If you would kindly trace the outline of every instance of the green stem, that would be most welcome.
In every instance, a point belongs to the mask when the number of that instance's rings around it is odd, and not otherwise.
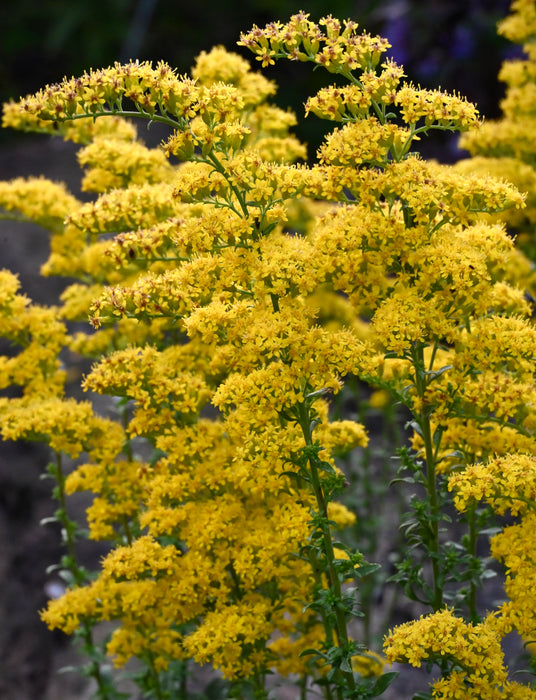
[[[420,419],[423,438],[425,444],[426,474],[426,483],[430,506],[430,511],[431,521],[429,525],[432,535],[429,547],[431,552],[433,583],[433,610],[436,611],[443,607],[443,593],[442,588],[439,583],[440,577],[440,564],[438,555],[439,551],[439,505],[436,484],[436,469],[429,416],[421,414]]]
[[[63,469],[61,454],[56,452],[55,476],[56,480],[56,486],[54,494],[59,504],[59,508],[57,512],[57,517],[62,526],[62,539],[67,551],[68,569],[73,577],[73,581],[76,586],[82,586],[88,580],[85,570],[78,566],[76,559],[75,534],[77,529],[76,523],[68,517],[66,505],[65,480]],[[92,660],[88,667],[88,675],[93,678],[97,685],[99,698],[105,700],[109,697],[110,685],[102,676],[100,662],[96,657],[100,657],[101,653],[94,643],[92,635],[92,626],[87,620],[81,620],[79,634],[83,641],[84,648]]]
[[[319,565],[315,550],[311,548],[308,552],[308,557],[315,581],[316,586],[321,589],[322,587],[322,577],[319,569]],[[321,611],[320,613],[326,636],[326,642],[329,647],[334,646],[333,631],[328,621],[325,611]]]
[[[152,115],[147,112],[135,110],[125,110],[112,105],[110,111],[103,110],[95,113],[88,113],[74,114],[67,117],[62,121],[75,121],[81,119],[95,119],[101,117],[119,116],[121,117],[142,118],[152,122],[157,122],[162,123],[174,129],[181,129],[181,123],[171,118],[156,114]]]
[[[273,311],[277,314],[280,310],[279,302],[279,298],[276,294],[270,293],[270,295],[272,303]]]
[[[227,172],[213,151],[208,154],[207,159],[214,168],[218,172],[224,177],[233,193],[238,201],[244,217],[247,219],[249,216],[249,210],[242,192],[235,187],[231,181]]]
[[[321,526],[323,549],[323,553],[326,559],[329,584],[336,601],[342,601],[342,592],[340,579],[335,564],[335,555],[333,547],[331,529],[330,529],[326,499],[322,488],[317,460],[311,453],[309,460],[309,472],[311,484],[321,519]],[[335,607],[335,629],[337,645],[340,648],[348,648],[349,642],[345,614],[339,605]],[[313,442],[310,413],[308,405],[305,401],[298,409],[300,416],[300,424],[306,445],[312,448]],[[355,691],[355,680],[352,671],[339,671],[344,681],[344,685],[351,691]],[[343,697],[343,687],[338,687],[337,692],[339,698]]]
[[[153,687],[152,688],[153,693],[156,700],[164,700],[165,696],[160,682],[159,672],[156,670],[154,660],[155,658],[153,652],[149,651],[146,656],[146,660],[148,668],[149,668]]]
[[[307,698],[307,682],[308,676],[305,672],[300,678],[299,684],[300,692],[300,700],[306,700]]]
[[[188,662],[187,660],[181,663],[181,674],[180,681],[179,694],[180,700],[188,700],[188,689],[187,685],[188,681],[188,670],[187,666]]]
[[[62,539],[67,551],[67,556],[69,563],[69,569],[73,577],[73,580],[76,585],[82,585],[86,582],[87,578],[85,570],[77,565],[76,558],[75,534],[78,529],[76,523],[68,517],[67,510],[65,487],[65,476],[63,472],[62,458],[60,453],[56,452],[55,476],[56,480],[56,486],[54,493],[59,505],[56,515],[62,526]]]
[[[425,370],[423,346],[419,345],[415,350],[414,358],[415,380],[415,386],[421,403],[417,418],[418,423],[421,430],[425,451],[426,477],[426,487],[428,495],[430,512],[429,530],[431,534],[427,545],[431,555],[433,597],[431,603],[433,610],[437,611],[443,607],[443,591],[440,582],[439,543],[439,522],[440,506],[437,489],[436,474],[437,447],[434,446],[431,423],[431,410],[426,404],[426,392],[428,385],[428,380]]]
[[[112,689],[112,696],[109,695],[110,689],[109,682],[104,679],[102,675],[100,662],[94,658],[97,653],[100,655],[100,650],[95,646],[92,635],[92,626],[86,621],[82,621],[80,633],[84,643],[84,648],[94,660],[86,667],[88,675],[93,678],[97,685],[98,691],[95,696],[102,700],[107,700],[110,696],[110,700],[112,700],[115,693]]]
[[[123,514],[121,517],[121,522],[123,529],[125,538],[129,547],[133,542],[133,538],[131,530],[129,521],[126,515]]]
[[[469,529],[469,539],[467,549],[472,563],[476,560],[477,550],[477,539],[478,535],[476,517],[476,506],[473,506],[468,512],[467,517]],[[469,588],[469,593],[467,602],[469,615],[470,618],[473,623],[478,623],[480,618],[477,612],[476,601],[476,597],[477,587],[473,577],[471,577]]]
[[[255,700],[268,700],[268,694],[266,690],[266,682],[265,684],[266,677],[265,673],[255,673],[254,680],[256,687],[254,691],[254,696]]]

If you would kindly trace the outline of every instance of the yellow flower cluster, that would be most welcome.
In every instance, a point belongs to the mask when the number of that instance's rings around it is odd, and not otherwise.
[[[18,293],[20,284],[18,278],[7,270],[0,270],[0,334],[14,345],[20,347],[20,352],[12,357],[0,355],[0,385],[1,389],[14,385],[24,387],[24,395],[30,397],[39,396],[43,398],[56,395],[62,390],[65,379],[65,372],[61,371],[58,356],[66,341],[66,329],[59,317],[58,309],[32,305],[28,298]]]
[[[494,511],[502,515],[508,508],[512,515],[517,515],[521,512],[535,508],[536,498],[536,458],[531,455],[525,455],[517,453],[494,458],[485,464],[479,463],[468,467],[462,472],[452,474],[449,479],[449,488],[455,490],[454,504],[458,510],[464,511],[472,501],[479,501],[484,499],[490,504]]]
[[[68,192],[63,184],[54,183],[42,178],[17,178],[9,182],[0,182],[0,218],[34,222],[54,233],[63,229],[64,220],[71,212],[79,206],[77,199]]]
[[[372,37],[366,34],[360,35],[356,33],[357,25],[353,20],[347,20],[343,23],[331,16],[324,18],[317,24],[309,20],[309,14],[301,12],[292,16],[287,24],[276,22],[270,24],[264,29],[254,26],[250,32],[241,34],[239,45],[245,46],[257,54],[257,60],[262,62],[263,67],[274,63],[274,59],[283,56],[293,60],[306,61],[310,60],[324,67],[331,72],[346,74],[357,68],[372,70],[378,65],[382,55],[390,46],[386,39],[379,37]],[[325,26],[325,32],[320,28]]]
[[[273,22],[262,29],[256,26],[249,32],[241,34],[240,44],[251,50],[264,67],[283,57],[298,61],[310,61],[350,80],[350,86],[323,88],[306,102],[306,112],[331,120],[356,123],[354,127],[334,132],[327,142],[319,160],[339,165],[358,164],[363,161],[385,163],[389,152],[398,160],[408,152],[413,140],[419,139],[417,134],[429,127],[464,131],[479,126],[478,113],[474,106],[461,97],[434,90],[426,90],[407,84],[400,86],[403,70],[390,58],[379,65],[382,56],[390,46],[384,38],[357,33],[358,25],[350,19],[342,23],[330,16],[322,19],[317,24],[309,20],[309,14],[301,12],[290,18],[288,23]],[[398,108],[404,129],[388,124],[387,106]]]
[[[533,42],[536,35],[536,10],[531,0],[513,0],[511,7],[509,16],[499,22],[498,32],[513,42],[525,45]]]
[[[93,463],[81,465],[67,476],[65,484],[66,495],[70,495],[75,492],[90,491],[96,496],[86,511],[90,540],[114,540],[117,535],[116,529],[119,523],[124,527],[126,523],[137,523],[141,501],[143,497],[148,467],[139,461],[113,460],[102,460],[97,464]]]
[[[484,697],[493,700],[521,698],[530,700],[536,696],[535,692],[527,687],[507,680],[507,670],[504,666],[504,655],[498,639],[493,615],[478,624],[467,623],[447,609],[426,616],[422,616],[418,620],[400,625],[388,634],[385,641],[384,649],[388,662],[403,661],[417,667],[424,661],[450,660],[455,663],[456,670],[433,684],[433,697],[442,700],[457,698],[461,700],[479,700]]]
[[[81,166],[89,169],[82,181],[82,190],[96,192],[103,192],[118,188],[125,188],[132,184],[146,184],[159,183],[174,179],[175,170],[169,163],[160,149],[150,149],[138,142],[129,142],[121,139],[105,138],[97,138],[78,153],[78,160]]]
[[[20,109],[20,103],[10,102],[3,105],[2,126],[26,131],[56,135],[60,135],[66,140],[71,140],[75,143],[82,144],[89,144],[95,138],[111,135],[129,141],[136,137],[136,127],[130,122],[117,116],[103,121],[97,121],[92,117],[85,117],[82,113],[77,120],[58,123],[39,119],[36,114]]]
[[[304,440],[294,426],[272,428],[277,410],[263,417],[264,407],[256,394],[227,420],[199,419],[199,412],[216,391],[241,374],[266,373],[266,389],[274,393],[274,409],[280,409],[287,385],[273,386],[274,360],[282,377],[286,374],[293,406],[307,388],[339,388],[339,375],[353,369],[355,337],[315,328],[313,311],[299,299],[302,318],[283,299],[311,292],[316,285],[305,277],[308,251],[300,246],[300,239],[281,235],[282,211],[273,200],[296,195],[302,185],[265,157],[280,153],[282,164],[304,154],[302,147],[286,140],[293,119],[279,110],[256,107],[251,114],[247,149],[239,157],[230,150],[211,165],[205,162],[173,168],[130,138],[111,134],[96,135],[80,155],[80,163],[90,167],[84,186],[99,193],[97,201],[72,207],[54,239],[48,272],[77,274],[87,285],[77,283],[64,292],[62,316],[78,320],[105,284],[115,284],[93,305],[95,326],[108,303],[110,316],[156,316],[137,332],[121,318],[115,329],[102,329],[92,338],[74,338],[71,345],[99,355],[99,348],[132,344],[99,361],[84,382],[87,390],[125,397],[132,408],[117,448],[79,467],[66,480],[67,493],[88,489],[96,495],[87,515],[92,539],[131,537],[131,545],[111,551],[96,582],[70,591],[43,614],[48,624],[69,631],[92,619],[116,619],[122,621],[107,648],[119,663],[151,652],[157,669],[184,655],[220,667],[227,676],[246,676],[275,656],[288,671],[298,667],[286,650],[261,651],[276,628],[290,644],[304,623],[298,611],[312,594],[309,566],[287,558],[308,541],[310,516],[309,495],[286,489],[283,476],[289,459]],[[221,124],[228,125],[230,97],[236,113],[259,102],[259,88],[273,90],[263,79],[253,80],[243,61],[220,50],[202,56],[196,68],[199,119],[194,128],[210,153],[215,152],[211,110],[217,107]],[[351,421],[327,422],[318,431],[324,443],[324,459],[331,461],[330,454],[367,443],[363,427]],[[152,463],[130,457],[129,439],[146,439],[161,455]],[[89,436],[79,435],[72,447],[60,432],[54,447],[74,455],[89,447]],[[341,527],[354,519],[341,504],[329,514]],[[267,303],[273,294],[282,300],[281,317],[275,331],[273,310]],[[92,109],[98,110],[102,74],[91,74],[100,87],[92,89]],[[164,549],[151,538],[171,538],[181,546]],[[213,83],[222,70],[235,88]],[[75,422],[89,432],[93,423],[89,414]],[[295,349],[309,335],[305,361]],[[273,607],[278,589],[284,590],[285,605]],[[48,93],[50,100],[61,100],[66,94],[59,89]],[[180,570],[182,594],[170,583]],[[115,233],[115,240],[93,242],[98,235]],[[204,579],[196,602],[188,593]],[[276,223],[273,239],[260,237]],[[87,100],[89,85],[76,85]],[[149,537],[137,536],[140,527],[149,531]],[[58,416],[48,407],[51,425]],[[292,625],[285,615],[293,610]]]
[[[464,98],[434,90],[417,89],[411,85],[405,85],[396,93],[395,104],[400,107],[403,121],[407,124],[413,125],[423,119],[425,125],[436,125],[446,128],[462,131],[478,126],[478,113],[474,106]]]
[[[309,98],[305,105],[306,115],[312,113],[322,118],[337,121],[353,121],[366,117],[372,107],[373,101],[384,104],[392,104],[397,94],[396,90],[404,74],[402,68],[388,58],[382,66],[383,70],[379,75],[373,71],[369,71],[361,75],[360,80],[361,85],[335,86],[320,89],[315,96]]]
[[[324,164],[344,166],[357,166],[365,162],[372,164],[385,164],[391,149],[398,153],[402,152],[410,133],[390,123],[383,125],[374,117],[352,122],[342,128],[331,133],[319,151],[319,161]]]
[[[503,115],[501,119],[488,121],[477,131],[470,131],[463,135],[460,145],[471,153],[473,158],[458,165],[459,172],[486,172],[507,178],[526,194],[527,208],[522,212],[507,211],[500,217],[518,232],[518,244],[534,259],[536,252],[536,242],[534,236],[534,225],[536,221],[536,163],[534,151],[534,133],[536,125],[536,12],[533,3],[529,0],[513,0],[510,15],[499,23],[499,33],[516,43],[521,44],[526,57],[505,61],[498,76],[506,85],[506,94],[501,103]]]
[[[154,433],[174,425],[179,421],[195,417],[211,395],[210,389],[199,375],[199,370],[203,368],[203,361],[196,358],[191,345],[184,346],[171,346],[160,352],[150,346],[143,348],[129,348],[115,353],[96,366],[84,382],[84,388],[100,393],[116,396],[126,396],[135,402],[136,410],[129,424],[129,430],[132,435]]]
[[[4,440],[30,440],[48,442],[54,451],[65,453],[74,458],[86,451],[96,460],[114,458],[121,450],[124,438],[123,430],[117,423],[95,414],[89,401],[79,402],[65,396],[64,390],[67,377],[58,356],[68,341],[66,328],[57,308],[33,305],[27,297],[18,294],[19,281],[12,273],[2,269],[0,273],[0,335],[8,340],[18,351],[9,356],[0,355],[0,389],[15,386],[22,387],[22,396],[12,398],[0,397],[1,434]]]
[[[536,541],[534,536],[536,523],[536,458],[533,453],[525,454],[518,452],[469,466],[462,472],[452,474],[449,479],[449,488],[455,491],[454,504],[459,511],[463,511],[480,500],[486,501],[496,513],[503,515],[507,510],[512,515],[520,518],[518,523],[507,525],[502,532],[493,536],[491,540],[491,553],[494,558],[503,563],[506,569],[505,591],[509,600],[501,605],[498,612],[498,622],[506,633],[515,628],[526,641],[533,639],[536,628],[536,610],[533,600],[536,581]]]
[[[523,639],[528,642],[533,641],[536,628],[536,612],[534,604],[534,592],[536,584],[536,547],[534,535],[536,526],[536,516],[533,511],[528,508],[518,523],[505,527],[503,531],[491,538],[491,554],[498,561],[504,564],[506,571],[505,591],[509,599],[499,608],[501,622],[504,626],[506,632],[512,629],[517,630]],[[535,505],[533,500],[530,505]]]
[[[425,394],[425,400],[434,406],[433,430],[437,430],[441,425],[442,435],[442,448],[438,456],[438,471],[449,472],[452,467],[459,464],[461,454],[465,465],[479,460],[485,460],[494,454],[507,454],[513,452],[531,453],[536,449],[533,427],[535,423],[534,386],[533,382],[522,383],[507,374],[499,373],[484,373],[462,383],[464,375],[450,369],[452,365],[444,364],[445,370],[432,388]],[[412,441],[413,447],[420,451],[423,446],[422,439],[416,434]],[[459,396],[453,397],[452,386],[461,386]],[[415,409],[422,409],[423,404],[414,398],[412,404]],[[486,420],[480,416],[489,416]]]
[[[205,663],[210,659],[215,668],[220,668],[226,677],[240,673],[247,677],[253,674],[256,669],[267,663],[267,653],[258,642],[267,641],[272,631],[270,620],[272,604],[260,595],[250,594],[231,606],[227,605],[221,610],[216,609],[206,615],[203,626],[188,636],[184,643],[186,653],[200,663]],[[252,647],[251,660],[244,665],[244,654],[248,647]],[[256,646],[260,646],[259,651],[254,650]]]

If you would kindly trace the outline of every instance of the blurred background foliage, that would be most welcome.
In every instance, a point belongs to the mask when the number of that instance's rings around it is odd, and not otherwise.
[[[438,87],[457,91],[477,103],[482,114],[488,117],[497,116],[503,89],[496,77],[501,63],[512,50],[512,45],[496,34],[496,22],[508,13],[510,0],[426,0],[275,0],[222,0],[70,0],[2,0],[0,11],[0,97],[2,101],[19,98],[65,76],[76,75],[91,67],[97,68],[132,58],[166,61],[183,73],[189,70],[197,53],[219,43],[252,59],[251,54],[235,46],[241,32],[277,19],[284,21],[293,13],[303,8],[315,21],[329,13],[343,20],[351,16],[363,30],[388,37],[393,46],[391,53],[405,68],[409,78],[425,87]],[[302,102],[320,86],[334,80],[299,64],[282,62],[266,70],[266,76],[275,78],[280,86],[277,102],[281,107],[289,106],[302,116]],[[298,131],[298,136],[310,144],[312,152],[321,138],[322,126],[312,117]],[[447,141],[442,154],[442,160],[456,159],[455,143]],[[17,137],[2,130],[0,136],[1,141]]]

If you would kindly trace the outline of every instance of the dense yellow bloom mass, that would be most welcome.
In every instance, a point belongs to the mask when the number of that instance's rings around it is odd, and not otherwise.
[[[81,166],[88,169],[81,184],[84,191],[102,192],[117,188],[125,188],[130,184],[161,183],[174,178],[175,170],[169,163],[160,149],[149,149],[139,142],[129,142],[119,139],[102,138],[96,139],[78,153],[78,159]]]
[[[513,0],[511,7],[509,16],[499,22],[498,32],[503,35],[511,41],[521,44],[529,43],[536,35],[536,9],[530,0]]]
[[[493,536],[491,540],[491,555],[504,564],[506,571],[505,591],[509,600],[500,606],[497,624],[501,625],[503,635],[515,628],[526,641],[533,639],[536,628],[536,610],[533,599],[536,582],[536,542],[535,537],[536,513],[536,458],[531,454],[515,453],[489,460],[486,464],[471,465],[462,472],[452,474],[449,479],[449,488],[455,491],[454,504],[461,512],[481,500],[487,501],[494,511],[502,515],[507,511],[513,516],[520,516],[519,522],[505,527],[503,531]]]
[[[523,515],[518,523],[510,525],[491,539],[491,553],[493,557],[503,564],[506,570],[505,591],[509,600],[502,604],[500,608],[500,619],[505,628],[505,632],[513,629],[517,630],[526,642],[533,640],[536,629],[536,610],[534,604],[534,592],[536,584],[536,544],[535,540],[536,516],[532,507],[532,512],[528,512]],[[534,507],[534,499],[529,505]]]
[[[494,618],[491,616],[478,624],[465,623],[461,618],[455,616],[451,610],[446,609],[427,616],[422,616],[418,620],[401,625],[389,632],[386,638],[384,648],[388,661],[406,661],[414,666],[420,666],[423,661],[430,660],[452,659],[458,668],[449,675],[433,684],[433,697],[444,700],[454,698],[479,700],[484,697],[496,700],[504,698],[536,698],[535,693],[528,688],[508,681],[506,671],[503,652],[496,634]]]
[[[534,259],[536,244],[534,233],[534,224],[536,220],[536,163],[534,149],[534,132],[536,127],[536,12],[531,0],[513,0],[510,15],[499,23],[499,32],[512,41],[523,46],[524,57],[505,61],[498,76],[506,85],[506,94],[501,103],[502,119],[488,121],[477,131],[470,131],[463,135],[460,144],[472,154],[472,159],[460,162],[458,169],[462,172],[469,170],[492,173],[507,178],[526,194],[527,208],[521,212],[507,211],[501,217],[519,233],[518,240],[520,247]]]
[[[67,495],[80,491],[91,491],[95,496],[92,503],[86,510],[90,540],[114,540],[116,533],[114,528],[127,522],[136,522],[139,515],[140,504],[144,494],[145,483],[148,472],[147,467],[138,461],[128,462],[124,460],[104,461],[97,464],[83,464],[68,475],[65,486]]]
[[[507,601],[480,622],[467,622],[436,596],[431,614],[393,629],[384,643],[388,662],[439,662],[444,675],[433,684],[433,698],[535,698],[531,689],[508,681],[500,641],[512,629],[530,640],[534,619],[525,613],[534,579],[534,550],[529,543],[536,489],[534,451],[536,447],[535,333],[527,290],[535,274],[500,221],[509,209],[520,223],[531,218],[532,194],[480,169],[447,167],[423,160],[412,148],[429,129],[469,131],[465,143],[491,144],[485,155],[509,156],[511,172],[523,160],[516,184],[529,180],[528,129],[532,113],[517,114],[531,94],[532,68],[509,63],[502,73],[511,90],[502,106],[512,128],[481,127],[476,108],[459,96],[404,83],[404,70],[386,56],[388,40],[357,33],[356,23],[327,17],[315,23],[304,12],[241,35],[263,67],[281,58],[313,63],[347,82],[322,88],[306,102],[305,111],[338,125],[324,139],[312,164],[305,164],[306,149],[291,133],[296,116],[267,103],[276,85],[251,69],[246,59],[218,47],[199,56],[190,76],[179,76],[165,63],[127,63],[66,79],[4,108],[5,125],[61,134],[84,145],[78,156],[85,173],[82,187],[96,196],[83,204],[45,179],[0,184],[0,207],[5,217],[33,220],[53,232],[50,257],[42,272],[71,277],[59,309],[34,306],[19,293],[16,277],[0,271],[0,332],[21,349],[18,355],[0,357],[1,387],[22,386],[22,398],[0,398],[3,437],[45,440],[56,451],[82,460],[61,485],[66,494],[88,490],[94,497],[87,511],[90,538],[112,542],[97,575],[72,587],[42,613],[47,624],[69,633],[107,619],[117,624],[106,649],[118,666],[137,656],[156,675],[178,659],[210,663],[232,681],[257,681],[269,668],[345,685],[340,697],[353,697],[353,671],[363,679],[382,672],[382,657],[355,649],[345,624],[354,602],[347,581],[367,569],[362,556],[334,540],[333,529],[355,524],[355,514],[334,499],[346,482],[336,457],[368,443],[366,427],[351,415],[332,418],[332,398],[350,377],[379,389],[370,402],[379,406],[388,391],[412,413],[413,447],[433,490],[447,476],[457,510],[472,512],[480,500],[496,513],[521,517],[492,538],[492,556],[505,564]],[[113,398],[110,418],[98,416],[91,403],[66,398],[59,356],[65,347],[95,359],[82,384],[87,392]],[[129,113],[168,125],[169,138],[152,150],[138,141],[135,129],[121,118]],[[95,330],[69,336],[66,324],[89,317]],[[522,37],[518,19],[502,26],[508,36]],[[432,568],[442,557],[427,544]],[[441,519],[438,510],[429,513],[431,524]],[[520,1],[515,12],[530,12]]]
[[[503,515],[508,508],[513,516],[533,508],[536,501],[536,458],[531,455],[520,454],[516,453],[493,459],[486,464],[476,464],[468,467],[465,471],[453,474],[449,477],[449,488],[455,490],[454,503],[458,510],[463,511],[474,500],[478,501],[485,499],[497,513]]]
[[[12,218],[34,222],[53,232],[63,228],[64,219],[80,205],[75,197],[68,193],[64,185],[51,182],[43,178],[17,178],[9,182],[0,182],[0,218]]]

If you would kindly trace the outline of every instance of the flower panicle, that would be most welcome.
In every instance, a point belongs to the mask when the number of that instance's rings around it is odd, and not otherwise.
[[[342,22],[330,16],[322,18],[317,24],[309,20],[309,14],[301,11],[291,17],[288,23],[272,22],[262,29],[255,25],[250,32],[241,34],[239,44],[251,50],[264,67],[273,64],[277,58],[283,57],[300,61],[313,61],[327,68],[330,72],[348,75],[355,69],[372,70],[378,65],[382,55],[390,46],[387,40],[379,36],[373,37],[366,33],[357,34],[358,24],[350,19]]]

